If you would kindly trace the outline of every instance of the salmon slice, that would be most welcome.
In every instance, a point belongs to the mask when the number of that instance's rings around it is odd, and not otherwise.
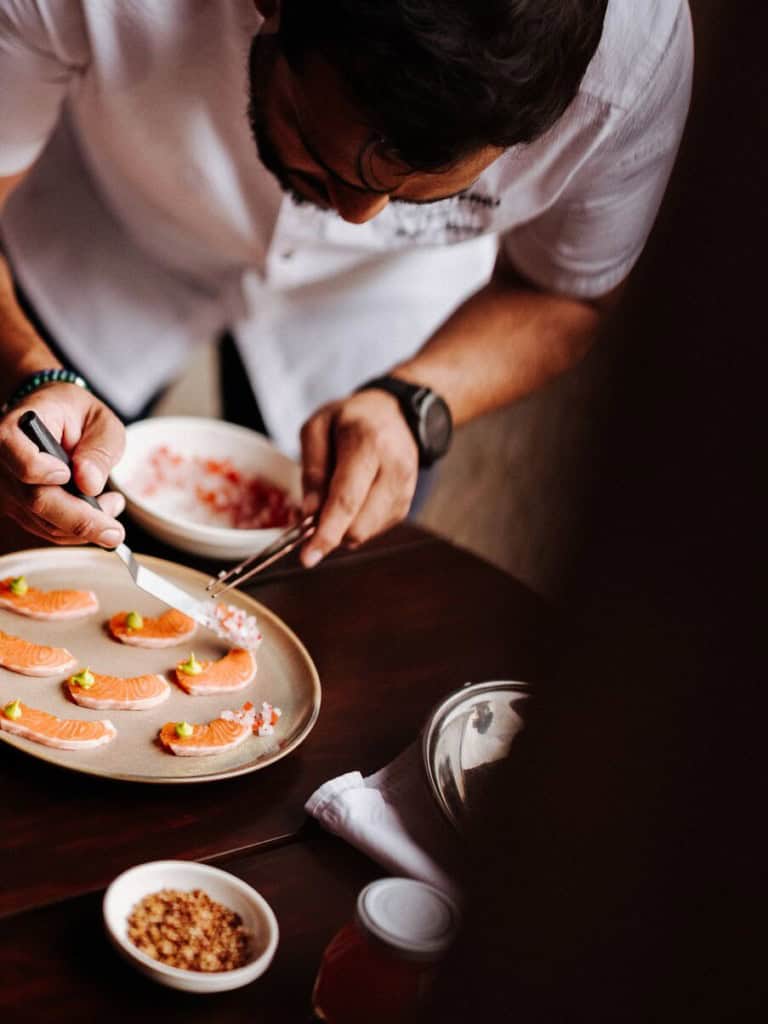
[[[145,710],[160,704],[170,696],[171,688],[169,684],[160,674],[150,674],[129,678],[110,676],[91,672],[94,683],[86,688],[70,679],[64,684],[71,699],[80,706],[95,709]]]
[[[21,712],[20,718],[12,719],[0,707],[0,729],[50,747],[67,750],[89,749],[107,744],[117,735],[117,731],[109,720],[65,720],[43,711],[29,707],[18,701]]]
[[[191,736],[179,736],[176,722],[170,722],[163,726],[159,734],[160,741],[167,750],[179,756],[200,756],[216,754],[232,749],[244,741],[252,732],[252,727],[246,723],[218,718],[208,723],[191,726]]]
[[[191,695],[201,695],[234,692],[245,688],[255,677],[257,669],[256,659],[251,650],[233,649],[217,661],[211,662],[201,661],[202,672],[195,675],[188,674],[181,670],[179,662],[175,670],[175,678],[179,686]]]
[[[196,627],[194,620],[175,609],[170,609],[155,618],[143,616],[143,626],[132,629],[127,626],[127,612],[119,612],[109,620],[109,630],[114,638],[125,644],[150,648],[159,648],[175,646],[187,640],[195,633]]]
[[[14,594],[11,588],[11,578],[0,581],[0,606],[25,616],[40,620],[64,620],[82,618],[98,610],[99,604],[95,593],[89,590],[42,590],[29,586],[24,594]]]
[[[22,638],[0,631],[0,666],[23,675],[41,677],[70,672],[77,666],[77,660],[67,649],[35,644]]]

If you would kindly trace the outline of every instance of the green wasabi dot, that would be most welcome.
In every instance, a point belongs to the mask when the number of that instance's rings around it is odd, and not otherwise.
[[[13,720],[19,719],[22,715],[22,711],[20,701],[16,699],[5,706],[3,710],[6,717]]]
[[[193,734],[193,727],[187,722],[180,722],[176,724],[175,730],[178,736],[182,738],[187,738]]]
[[[88,668],[86,668],[70,677],[71,682],[85,689],[91,688],[95,682],[95,678]]]
[[[192,651],[188,660],[179,664],[178,669],[188,675],[196,675],[202,673],[203,668],[199,661],[196,658],[194,653]]]
[[[131,610],[126,617],[126,625],[128,629],[134,630],[143,629],[143,618],[140,613]]]
[[[11,580],[10,585],[10,589],[13,594],[19,596],[23,596],[27,594],[29,587],[25,577],[22,575]]]

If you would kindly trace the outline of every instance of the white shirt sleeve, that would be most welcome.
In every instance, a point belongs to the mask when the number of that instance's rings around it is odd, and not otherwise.
[[[9,176],[24,170],[34,162],[55,126],[63,99],[87,61],[87,45],[79,0],[0,0],[0,175]]]
[[[614,131],[579,170],[553,205],[537,218],[506,233],[502,240],[503,250],[515,267],[538,286],[555,293],[591,299],[607,293],[627,276],[640,255],[656,218],[680,143],[690,101],[693,61],[692,33],[686,5],[663,57],[656,69],[645,92],[634,108],[623,112]]]

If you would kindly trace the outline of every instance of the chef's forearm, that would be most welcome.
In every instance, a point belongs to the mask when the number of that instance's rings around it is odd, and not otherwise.
[[[0,396],[0,402],[9,396],[23,379],[38,370],[60,366],[60,362],[40,338],[19,307],[15,294],[9,269],[6,261],[0,253]]]
[[[450,406],[455,423],[460,424],[535,391],[553,377],[576,364],[589,349],[596,335],[602,314],[596,305],[533,290],[517,279],[497,273],[489,284],[460,306],[413,358],[399,365],[393,372],[404,378],[430,387],[444,397]]]
[[[0,250],[0,402],[7,398],[25,377],[41,369],[57,367],[61,364],[53,355],[29,322],[18,304],[14,290],[10,270]],[[0,177],[0,211],[11,192],[24,180],[26,171],[9,177]]]

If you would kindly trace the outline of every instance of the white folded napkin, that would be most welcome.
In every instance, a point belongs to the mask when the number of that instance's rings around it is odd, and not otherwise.
[[[343,838],[395,875],[404,875],[433,884],[457,899],[460,895],[456,881],[462,854],[461,840],[442,815],[429,789],[421,759],[420,742],[411,745],[386,767],[364,779],[359,771],[349,772],[325,783],[316,790],[305,804],[305,809],[326,828]]]

